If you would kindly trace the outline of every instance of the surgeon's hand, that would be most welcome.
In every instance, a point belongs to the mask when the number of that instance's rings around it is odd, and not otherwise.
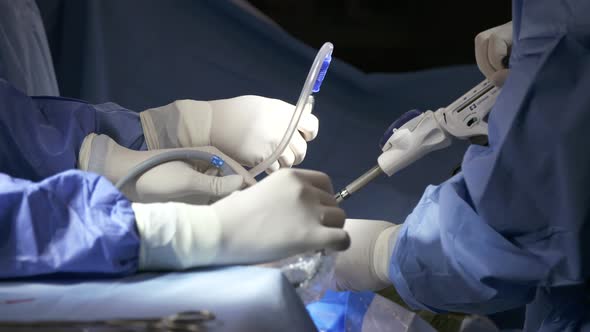
[[[133,204],[141,240],[140,268],[144,270],[155,269],[182,269],[199,266],[226,264],[247,264],[273,261],[304,252],[326,248],[343,251],[349,244],[348,234],[342,228],[345,218],[344,211],[337,207],[329,178],[323,173],[304,170],[281,170],[249,188],[231,195],[210,206],[198,206],[179,203],[153,204]]]
[[[214,146],[243,165],[251,167],[255,166],[272,154],[280,142],[296,107],[280,100],[254,96],[242,96],[229,99],[210,101],[180,100],[165,106],[146,110],[140,114],[148,149],[156,149],[182,147]],[[287,148],[267,172],[275,171],[281,167],[289,167],[301,163],[306,155],[307,143],[317,137],[319,122],[309,107],[304,112],[298,127]]]
[[[485,31],[478,34],[475,39],[475,53],[477,65],[486,78],[491,81],[497,86],[502,86],[509,72],[505,65],[504,61],[510,54],[512,43],[512,21],[502,25]]]
[[[231,168],[238,170],[238,175],[218,176],[218,170],[207,162],[170,161],[157,166],[147,171],[124,187],[122,191],[131,201],[144,203],[172,201],[196,204],[208,204],[228,195],[235,191],[243,188],[246,184],[245,182],[251,183],[255,181],[246,170],[237,165]],[[105,135],[90,134],[84,139],[79,155],[78,167],[82,170],[93,172],[104,176],[115,184],[130,171],[133,167],[150,158],[167,150],[137,151],[131,150],[119,145],[109,137]],[[209,147],[201,149],[214,154],[220,154],[219,151],[208,151]]]
[[[348,233],[351,239],[351,245],[347,250],[337,255],[334,274],[331,287],[335,290],[340,291],[350,290],[354,291],[379,290],[388,287],[391,283],[388,275],[391,258],[398,231],[400,226],[388,222],[376,220],[347,219],[344,228]]]

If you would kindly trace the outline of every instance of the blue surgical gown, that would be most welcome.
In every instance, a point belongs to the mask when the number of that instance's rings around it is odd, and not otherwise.
[[[134,149],[146,149],[138,114],[114,104],[91,105],[80,101],[54,97],[29,97],[13,87],[4,80],[0,80],[0,278],[9,278],[56,274],[87,274],[120,275],[132,273],[138,268],[139,239],[130,202],[106,179],[95,174],[75,170],[78,152],[85,136],[93,132],[107,134],[124,146]]]
[[[489,119],[489,146],[471,146],[465,154],[462,164],[462,172],[438,186],[430,186],[403,225],[393,251],[389,275],[403,299],[414,308],[481,313],[492,313],[539,301],[544,302],[535,308],[527,308],[527,331],[565,331],[589,328],[590,292],[587,287],[590,276],[590,155],[588,148],[590,138],[590,0],[532,1],[516,0],[513,4],[514,43],[510,59],[511,71]]]

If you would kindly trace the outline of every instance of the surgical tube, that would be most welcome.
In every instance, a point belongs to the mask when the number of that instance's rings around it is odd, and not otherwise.
[[[135,166],[122,178],[115,185],[117,189],[122,189],[128,182],[147,171],[161,164],[172,161],[181,160],[199,160],[208,161],[213,165],[219,168],[223,176],[231,175],[236,173],[232,168],[219,157],[213,154],[206,152],[197,150],[185,149],[178,149],[163,152],[148,159]]]
[[[328,42],[321,47],[316,56],[303,87],[297,103],[295,110],[288,127],[280,143],[272,154],[259,164],[250,170],[250,174],[255,177],[267,169],[277,160],[287,147],[291,140],[293,135],[297,129],[300,120],[304,110],[308,103],[313,103],[313,98],[312,93],[317,80],[326,59],[330,57],[333,50],[333,45]]]

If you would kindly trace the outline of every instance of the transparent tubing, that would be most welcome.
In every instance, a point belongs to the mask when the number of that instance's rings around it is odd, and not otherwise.
[[[325,250],[307,252],[262,265],[280,269],[284,275],[295,289],[305,304],[318,300],[324,293],[331,281],[334,269],[335,253]],[[307,79],[302,90],[292,118],[289,127],[275,153],[262,163],[250,171],[251,175],[256,176],[269,167],[281,154],[287,146],[298,126],[299,121],[305,108],[309,103],[313,104],[314,100],[312,93],[318,92],[327,71],[331,58],[333,47],[332,43],[325,43],[319,50],[308,74]]]
[[[311,96],[325,59],[331,56],[333,49],[333,45],[328,42],[321,47],[316,56],[307,77],[296,105],[295,110],[291,119],[288,127],[280,143],[272,154],[266,159],[250,170],[250,174],[255,177],[270,167],[279,157],[287,147],[291,140],[293,135],[297,129],[299,122],[308,103],[313,102]]]

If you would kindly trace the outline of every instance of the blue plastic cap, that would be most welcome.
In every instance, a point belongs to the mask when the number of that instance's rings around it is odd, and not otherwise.
[[[225,162],[224,161],[223,159],[216,155],[214,155],[211,159],[210,161],[212,165],[218,168],[223,166]]]
[[[319,92],[323,81],[325,77],[331,62],[332,58],[330,53],[324,60],[320,69],[320,71],[317,78],[313,88],[312,91],[314,93]]]
[[[382,149],[392,135],[394,130],[399,128],[405,124],[409,121],[423,113],[421,110],[413,109],[403,114],[390,125],[385,132],[382,137],[379,143],[380,148]]]

